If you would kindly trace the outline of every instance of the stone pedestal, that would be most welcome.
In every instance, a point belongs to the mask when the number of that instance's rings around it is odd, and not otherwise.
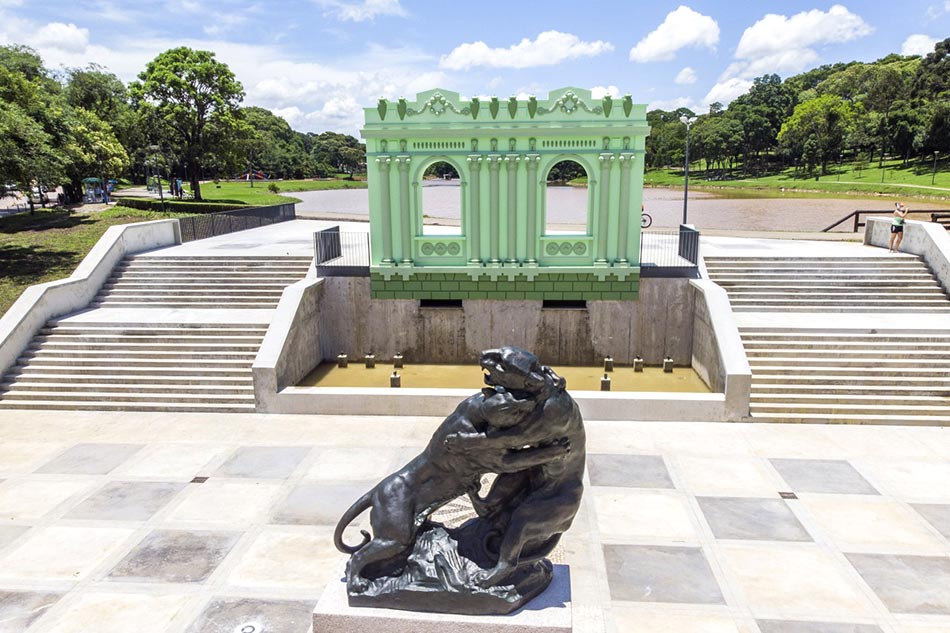
[[[497,616],[471,616],[403,611],[349,606],[346,593],[345,574],[342,565],[334,580],[326,587],[314,611],[312,633],[377,633],[381,631],[388,633],[450,633],[458,630],[467,633],[570,633],[572,629],[570,574],[568,565],[554,565],[554,579],[548,588],[524,608],[509,615]]]

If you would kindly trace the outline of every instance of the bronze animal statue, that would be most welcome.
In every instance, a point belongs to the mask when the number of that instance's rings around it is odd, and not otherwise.
[[[348,574],[349,590],[358,591],[366,586],[366,580],[394,573],[413,546],[418,531],[430,514],[453,499],[479,489],[482,474],[488,472],[502,473],[519,471],[554,460],[569,453],[570,445],[553,443],[537,448],[493,448],[489,451],[473,450],[460,455],[449,453],[445,444],[446,438],[454,434],[478,434],[493,429],[500,430],[515,425],[536,407],[534,394],[515,364],[507,370],[486,376],[487,388],[463,401],[437,429],[425,450],[401,469],[387,477],[353,504],[339,521],[334,534],[334,543],[341,552],[352,554]],[[351,546],[343,543],[343,531],[360,513],[371,509],[372,536],[364,530],[362,543]]]
[[[545,559],[571,524],[580,503],[584,465],[584,429],[577,407],[565,390],[565,382],[530,353],[510,346],[483,352],[479,363],[485,371],[486,388],[462,402],[435,432],[425,451],[366,493],[345,512],[334,532],[335,547],[351,556],[347,569],[347,588],[351,604],[461,613],[508,613],[539,594],[552,580],[552,565]],[[455,530],[430,521],[429,516],[441,506],[467,493],[478,515]],[[364,530],[362,543],[348,546],[343,540],[344,528],[369,508],[372,536]],[[482,474],[498,474],[487,496],[478,496]]]

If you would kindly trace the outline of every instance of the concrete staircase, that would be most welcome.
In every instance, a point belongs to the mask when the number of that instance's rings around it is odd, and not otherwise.
[[[751,412],[754,418],[764,421],[800,422],[842,422],[908,424],[950,424],[950,331],[856,329],[801,329],[757,327],[743,327],[740,332],[752,370]]]
[[[304,278],[313,258],[301,257],[174,257],[139,255],[126,258],[114,271],[90,307],[260,308],[272,308],[276,306],[283,290],[289,283]]]
[[[313,259],[306,257],[180,257],[141,255],[124,259],[89,307],[93,309],[79,316],[51,321],[42,329],[0,384],[0,408],[85,410],[253,412],[255,408],[251,367],[267,328],[272,309],[276,306],[284,288],[305,276]]]
[[[950,301],[938,281],[921,258],[905,254],[893,254],[887,257],[707,257],[705,261],[709,277],[727,291],[734,312],[861,312],[865,313],[908,312],[950,313]]]

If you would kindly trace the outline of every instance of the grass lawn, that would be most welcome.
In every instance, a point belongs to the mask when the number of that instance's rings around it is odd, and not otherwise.
[[[190,214],[170,213],[163,214],[118,207],[114,207],[95,214],[69,213],[69,211],[37,209],[35,214],[20,214],[0,218],[0,313],[5,313],[27,286],[68,277],[106,230],[111,226],[150,220],[183,217]]]
[[[883,170],[876,163],[864,163],[863,168],[858,170],[859,162],[828,166],[829,173],[819,177],[796,174],[791,167],[779,173],[753,178],[729,179],[705,179],[717,175],[716,171],[693,171],[699,164],[694,165],[690,172],[690,186],[702,189],[743,191],[761,196],[780,195],[793,192],[829,194],[837,196],[882,194],[910,198],[950,198],[950,164],[945,160],[938,163],[933,185],[931,185],[933,161],[908,162],[905,166],[901,160],[885,161]],[[683,169],[658,169],[648,171],[645,176],[645,185],[650,186],[683,187]]]
[[[283,194],[304,191],[317,191],[321,190],[367,188],[366,180],[356,180],[334,179],[332,180],[291,180],[262,182],[256,180],[251,188],[251,183],[244,181],[220,181],[217,185],[213,182],[202,183],[201,190],[203,198],[207,201],[240,201],[246,204],[265,206],[299,201],[300,200]],[[268,190],[268,184],[276,184],[281,193],[275,195]]]

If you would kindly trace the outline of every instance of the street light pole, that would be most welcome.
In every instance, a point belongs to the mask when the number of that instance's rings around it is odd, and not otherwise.
[[[685,124],[686,128],[685,168],[684,171],[684,194],[683,217],[682,224],[687,224],[688,212],[688,194],[689,172],[689,133],[691,125],[696,121],[696,117],[689,117],[684,115],[680,117],[681,122]]]
[[[938,154],[939,156],[939,151],[935,150],[934,153],[934,158],[932,174],[932,183],[930,184],[934,185],[935,181],[935,176]]]

